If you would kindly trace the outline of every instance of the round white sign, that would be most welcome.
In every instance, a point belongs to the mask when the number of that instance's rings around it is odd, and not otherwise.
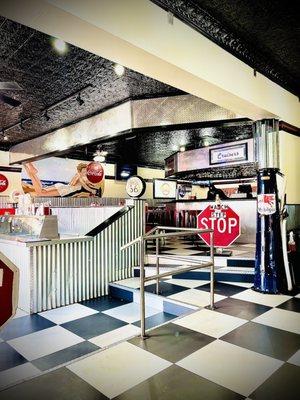
[[[145,180],[138,176],[131,176],[127,181],[126,186],[126,190],[127,194],[131,197],[137,198],[142,196],[145,192],[146,188],[146,185]]]

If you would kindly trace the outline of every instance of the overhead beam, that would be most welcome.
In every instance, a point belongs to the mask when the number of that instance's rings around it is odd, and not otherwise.
[[[202,98],[234,112],[252,119],[271,118],[278,118],[300,128],[300,104],[297,97],[259,74],[255,77],[251,68],[191,28],[174,17],[173,25],[169,23],[166,12],[148,0],[48,0],[1,0],[0,5],[0,14],[6,17],[61,39],[132,69]]]

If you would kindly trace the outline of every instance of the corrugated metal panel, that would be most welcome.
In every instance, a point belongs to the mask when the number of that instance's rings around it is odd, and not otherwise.
[[[109,282],[131,277],[133,273],[133,266],[138,265],[138,246],[133,247],[121,252],[120,247],[129,241],[142,234],[144,230],[144,201],[137,200],[134,207],[105,229],[98,234],[90,241],[80,241],[51,244],[47,243],[32,247],[32,252],[33,292],[32,312],[37,312],[108,294],[108,286]]]

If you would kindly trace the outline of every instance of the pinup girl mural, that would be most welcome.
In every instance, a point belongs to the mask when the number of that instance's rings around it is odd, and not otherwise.
[[[29,162],[30,163],[23,164],[28,176],[32,180],[32,185],[23,185],[23,189],[25,193],[30,193],[31,196],[36,197],[85,197],[96,196],[101,197],[104,189],[104,175],[102,166],[100,164],[92,163],[89,164],[83,163],[78,164],[77,168],[77,172],[68,184],[57,183],[57,184],[50,186],[43,186],[41,181],[38,176],[38,171],[34,164]],[[89,180],[87,172],[87,168],[92,168],[92,164],[95,164],[97,168],[93,168],[96,172],[90,176],[102,174],[102,178],[98,178],[99,182],[95,182],[96,179]]]

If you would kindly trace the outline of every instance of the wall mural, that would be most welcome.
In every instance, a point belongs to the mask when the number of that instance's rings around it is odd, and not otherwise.
[[[58,182],[52,181],[45,181],[40,178],[39,173],[39,169],[37,165],[31,162],[24,164],[24,168],[28,179],[22,179],[22,187],[25,194],[29,193],[33,197],[92,197],[90,196],[102,197],[103,195],[105,183],[105,176],[103,166],[98,162],[92,162],[88,163],[80,162],[76,167],[77,171],[75,170],[72,177],[69,181],[62,181]],[[49,167],[49,176],[51,173],[53,166]],[[63,170],[61,178],[63,178]]]

